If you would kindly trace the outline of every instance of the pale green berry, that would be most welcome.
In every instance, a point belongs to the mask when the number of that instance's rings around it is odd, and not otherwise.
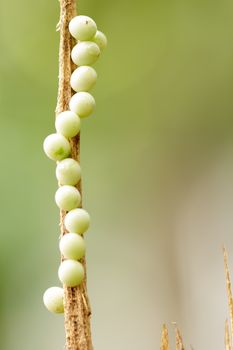
[[[71,210],[65,217],[65,221],[64,219],[65,226],[69,232],[80,234],[83,234],[89,228],[90,222],[90,217],[88,213],[88,212],[83,209],[79,208]]]
[[[56,171],[56,177],[60,185],[75,185],[80,181],[81,175],[81,169],[79,163],[75,160],[71,158],[68,158],[61,161],[57,164]]]
[[[85,91],[89,91],[95,84],[97,79],[97,74],[95,70],[92,67],[88,66],[80,66],[72,73],[70,83],[73,90],[77,92]]]
[[[76,44],[72,50],[71,55],[72,60],[76,65],[80,66],[89,65],[87,66],[94,64],[97,60],[100,54],[100,50],[99,46],[95,43],[91,41],[84,41],[77,44]]]
[[[95,100],[91,94],[87,92],[79,92],[75,94],[74,94],[70,100],[70,105],[69,103],[70,108],[73,112],[78,114],[81,117],[79,118],[84,118],[90,115],[93,111],[95,107]]]
[[[44,304],[49,311],[55,313],[63,313],[64,311],[63,298],[64,300],[64,292],[62,288],[58,287],[52,287],[48,289],[44,292],[43,299]]]
[[[71,287],[77,286],[81,284],[84,278],[84,269],[81,263],[77,261],[73,260],[64,260],[60,265],[58,272],[58,276],[61,282],[66,285],[66,286]]]
[[[81,15],[75,17],[70,21],[69,26],[69,30],[72,36],[76,39],[82,41],[90,40],[95,34],[97,30],[97,28],[96,24],[93,19],[87,16]]]
[[[92,40],[99,46],[100,50],[102,50],[106,48],[107,44],[107,38],[104,33],[98,30],[95,35],[93,39]]]
[[[55,125],[57,133],[61,134],[67,138],[71,138],[75,136],[79,133],[80,129],[80,123],[81,125],[80,119],[78,115],[71,111],[67,111],[60,113],[56,118]]]
[[[59,246],[61,254],[67,259],[80,260],[85,254],[85,243],[83,238],[79,235],[75,233],[70,233],[66,234],[60,239]]]
[[[68,157],[71,151],[71,148],[69,142],[63,135],[57,134],[52,134],[48,136],[47,136],[45,140],[44,139],[43,147],[46,154],[50,159],[57,161],[61,160]]]
[[[76,208],[80,205],[81,201],[81,196],[79,191],[73,186],[67,185],[63,185],[65,186],[61,186],[56,192],[55,197],[55,201],[58,207],[63,210],[68,211],[72,210],[72,209]]]

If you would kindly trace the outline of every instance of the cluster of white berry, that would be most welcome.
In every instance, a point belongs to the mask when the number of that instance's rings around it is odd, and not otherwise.
[[[69,30],[71,34],[77,41],[77,43],[72,50],[71,57],[73,62],[78,66],[71,75],[70,84],[75,93],[70,100],[69,106],[70,110],[62,112],[57,116],[55,124],[56,132],[48,136],[44,141],[43,147],[46,154],[49,158],[57,162],[56,175],[59,185],[55,195],[55,201],[58,207],[66,213],[64,223],[66,229],[68,233],[62,236],[59,243],[60,252],[63,258],[58,271],[58,276],[62,284],[68,287],[75,287],[82,283],[84,276],[84,269],[80,260],[85,256],[85,243],[82,236],[88,230],[90,222],[90,217],[87,211],[80,208],[81,200],[81,195],[77,188],[79,182],[81,177],[81,171],[79,163],[70,157],[71,153],[71,146],[69,140],[77,135],[80,130],[80,119],[88,116],[92,113],[95,106],[95,101],[93,97],[89,92],[96,82],[97,78],[96,72],[91,66],[98,58],[101,51],[107,46],[107,40],[105,35],[97,29],[96,23],[90,17],[84,16],[76,16],[69,22]],[[45,305],[49,311],[56,313],[64,313],[64,308],[63,302],[64,296],[63,288],[57,287],[51,287],[45,291],[43,299]]]

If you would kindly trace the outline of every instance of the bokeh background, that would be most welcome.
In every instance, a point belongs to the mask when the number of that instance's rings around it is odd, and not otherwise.
[[[135,1],[79,0],[78,5],[79,13],[90,15],[108,36],[109,45],[97,64],[98,82],[93,92],[97,102],[96,115],[83,121],[81,141],[81,161],[83,176],[84,204],[91,214],[92,224],[86,237],[88,248],[88,284],[93,314],[93,338],[96,350],[159,349],[161,326],[165,321],[172,332],[171,321],[177,321],[182,331],[186,345],[199,350],[223,350],[224,321],[227,315],[227,305],[221,246],[226,244],[230,257],[230,267],[233,272],[233,41],[233,2],[229,0],[153,0]],[[58,285],[57,270],[59,262],[58,243],[58,212],[53,199],[57,185],[55,177],[55,164],[46,158],[42,149],[43,138],[54,130],[54,111],[56,103],[58,67],[57,63],[59,35],[55,30],[59,17],[59,1],[0,0],[0,191],[1,195],[0,208],[1,219],[0,244],[0,348],[4,350],[53,350],[64,349],[63,317],[49,314],[42,304],[43,291],[49,286]]]

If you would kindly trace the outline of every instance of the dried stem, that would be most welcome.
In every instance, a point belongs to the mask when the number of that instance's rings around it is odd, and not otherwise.
[[[93,350],[91,335],[90,322],[91,312],[87,293],[86,276],[86,263],[84,258],[82,261],[85,269],[85,278],[83,283],[77,287],[68,287],[64,286],[64,306],[65,310],[64,314],[65,318],[66,348],[68,350]],[[70,21],[76,14],[76,0],[60,0],[60,20],[59,24],[60,36],[59,63],[59,77],[58,94],[56,110],[56,115],[64,111],[69,109],[69,102],[72,95],[72,91],[70,85],[70,78],[73,66],[70,57],[71,50],[73,45],[73,40],[68,31],[68,25]],[[71,157],[79,161],[80,159],[80,134],[70,140],[71,146]],[[60,220],[61,236],[67,233],[64,226],[64,218],[66,214],[64,211],[60,211]],[[77,186],[81,194],[81,180]]]
[[[183,340],[181,334],[176,324],[175,325],[175,332],[176,346],[176,350],[186,350],[184,349]]]
[[[229,327],[228,320],[226,320],[225,323],[225,350],[231,350],[231,345],[230,338]]]
[[[230,333],[229,337],[230,343],[230,348],[232,348],[233,330],[233,305],[232,290],[231,285],[230,274],[228,266],[228,258],[226,248],[225,250],[225,246],[223,249],[224,259],[224,266],[226,278],[227,291],[228,297],[228,302],[230,317]]]
[[[168,331],[166,325],[164,324],[162,329],[162,333],[161,340],[160,350],[169,350],[170,348],[169,349],[169,344]]]

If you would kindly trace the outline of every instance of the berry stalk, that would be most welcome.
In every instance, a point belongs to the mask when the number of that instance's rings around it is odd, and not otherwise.
[[[86,268],[85,257],[81,261],[84,267],[85,277],[81,285],[73,287],[68,287],[64,284],[64,310],[65,322],[66,344],[66,350],[91,350],[93,349],[91,337],[90,320],[91,312],[87,293],[86,278]],[[74,41],[69,32],[68,26],[70,21],[76,14],[76,0],[60,0],[60,20],[59,24],[60,34],[59,65],[59,74],[58,93],[56,111],[56,116],[69,109],[69,103],[72,96],[72,92],[70,84],[70,80],[71,74],[74,69],[71,59],[71,51],[74,45]],[[80,132],[78,135],[72,138],[70,142],[71,148],[71,157],[79,162],[80,156]],[[64,210],[60,210],[60,223],[61,233],[62,237],[67,232],[65,228],[64,221],[66,212]],[[80,180],[76,187],[81,195],[81,181]]]

